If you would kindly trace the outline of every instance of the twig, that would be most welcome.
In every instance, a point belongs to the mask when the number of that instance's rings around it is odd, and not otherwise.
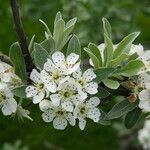
[[[18,35],[19,39],[19,43],[24,57],[26,65],[26,69],[29,74],[32,71],[33,67],[34,66],[29,52],[28,47],[26,36],[23,29],[21,19],[20,20],[19,7],[18,0],[10,0],[11,7],[13,15],[14,22],[16,31]]]
[[[12,66],[12,64],[9,58],[9,57],[4,54],[0,53],[0,59],[1,61],[6,63]]]

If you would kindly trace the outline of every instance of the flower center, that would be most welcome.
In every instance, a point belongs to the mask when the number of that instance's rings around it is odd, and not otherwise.
[[[62,116],[66,113],[62,110],[58,110],[56,113],[57,116]]]
[[[84,86],[85,82],[84,80],[79,80],[78,83],[82,86]]]
[[[58,80],[60,78],[60,74],[57,72],[56,72],[52,74],[52,76],[54,80]]]
[[[37,87],[40,91],[41,90],[44,88],[44,84],[42,83],[41,83],[37,85]]]
[[[72,95],[71,92],[66,91],[65,93],[64,91],[64,97],[67,98],[68,98]]]
[[[6,98],[5,94],[2,92],[0,92],[0,102],[3,100],[7,99]]]

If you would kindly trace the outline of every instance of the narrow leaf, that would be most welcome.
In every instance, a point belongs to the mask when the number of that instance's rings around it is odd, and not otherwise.
[[[60,18],[61,20],[62,18],[61,12],[57,12],[56,17],[55,15],[54,26],[55,26],[58,20],[59,22]]]

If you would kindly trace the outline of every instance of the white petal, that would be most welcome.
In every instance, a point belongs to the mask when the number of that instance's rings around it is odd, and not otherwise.
[[[95,82],[91,82],[85,85],[85,91],[90,94],[95,94],[99,91],[97,90],[98,88],[98,84]]]
[[[67,124],[67,120],[63,118],[59,117],[56,117],[53,121],[53,125],[55,129],[64,130],[66,128]]]
[[[50,98],[54,106],[59,106],[60,104],[61,98],[60,94],[54,94],[50,95]]]
[[[5,90],[3,89],[7,88],[7,84],[5,83],[0,83],[0,90]]]
[[[62,109],[63,107],[66,111],[73,112],[73,107],[74,109],[73,104],[73,103],[69,101],[66,101],[62,103]]]
[[[147,90],[143,90],[139,93],[139,97],[140,101],[150,101],[150,92]]]
[[[41,74],[41,80],[45,83],[46,83],[52,80],[52,76],[44,70],[42,70],[40,76]]]
[[[138,76],[138,81],[142,87],[146,87],[146,84],[149,83],[150,83],[150,75],[147,73],[143,73]]]
[[[144,50],[143,46],[140,44],[136,45],[132,44],[130,52],[130,54],[132,54],[136,53],[140,56],[143,54]]]
[[[14,98],[9,99],[5,100],[4,104],[3,102],[2,111],[3,115],[8,116],[6,115],[11,115],[11,114],[16,112],[17,107],[17,103]]]
[[[30,75],[30,79],[34,82],[37,83],[41,82],[40,75],[40,74],[37,70],[33,69]]]
[[[12,73],[4,73],[2,77],[2,81],[5,82],[10,82],[11,81]]]
[[[74,72],[73,73],[73,77],[77,79],[80,79],[82,75],[81,69],[79,68]]]
[[[142,110],[146,111],[150,112],[150,100],[146,100],[148,101],[140,101],[139,104],[139,108],[144,109]]]
[[[39,106],[40,110],[44,112],[45,111],[49,109],[50,107],[51,109],[51,102],[48,100],[42,100],[39,104]]]
[[[49,59],[47,59],[47,61],[44,65],[44,70],[46,70],[48,72],[53,72],[55,70],[55,66],[51,60]]]
[[[50,109],[50,110],[45,111],[42,115],[43,120],[46,122],[50,122],[54,119],[55,115],[53,110]]]
[[[69,67],[68,70],[68,74],[71,74],[77,70],[80,66],[80,62],[76,63],[73,67]]]
[[[92,69],[90,68],[91,69],[87,69],[83,74],[83,78],[88,82],[89,82],[96,78],[96,76]]]
[[[93,108],[89,110],[88,113],[88,117],[94,121],[94,122],[98,122],[100,118],[101,113],[100,112],[98,108]]]
[[[37,95],[38,91],[36,87],[34,86],[28,86],[25,91],[26,92],[26,96],[29,97],[35,97],[33,96]]]
[[[100,103],[100,101],[98,97],[94,97],[90,98],[87,102],[86,100],[86,106],[90,108],[92,108],[98,106]]]
[[[67,64],[74,64],[78,61],[79,57],[80,56],[74,53],[70,53],[72,54],[69,54],[66,60],[67,62]]]
[[[75,121],[75,117],[70,113],[68,113],[66,117],[66,118],[70,124],[70,125],[74,126],[76,122]]]
[[[36,104],[40,102],[40,101],[44,99],[45,94],[42,92],[38,92],[36,96],[33,97],[33,103]]]
[[[56,52],[52,54],[52,58],[53,62],[57,65],[65,62],[65,57],[63,53],[61,52]]]
[[[45,83],[46,88],[52,93],[55,93],[57,88],[57,86],[55,82],[53,81],[49,81],[51,82]]]
[[[79,118],[79,128],[82,130],[84,130],[86,124],[86,120],[82,118]]]

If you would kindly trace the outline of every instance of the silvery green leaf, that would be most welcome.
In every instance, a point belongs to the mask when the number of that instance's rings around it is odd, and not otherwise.
[[[27,82],[27,78],[26,67],[24,58],[20,47],[18,42],[17,42],[13,44],[12,44],[10,48],[9,55],[12,62],[14,66],[16,75],[18,75],[25,84]]]
[[[88,47],[91,51],[97,58],[99,61],[99,67],[102,67],[103,63],[102,61],[102,57],[100,51],[97,46],[93,43],[89,43]]]
[[[75,18],[72,19],[67,22],[65,27],[66,29],[71,27],[74,26],[77,20],[76,16]]]
[[[103,80],[103,82],[105,85],[107,87],[111,89],[118,89],[120,85],[118,81],[110,79],[107,79]]]
[[[27,86],[20,86],[15,88],[12,90],[12,91],[15,96],[22,98],[27,98],[26,95],[25,90]]]
[[[61,18],[62,20],[62,17],[61,12],[57,12],[56,17],[55,15],[54,25],[55,27],[57,20],[58,22]]]
[[[32,54],[34,42],[35,36],[34,34],[31,39],[28,47],[30,54]]]
[[[45,62],[46,62],[49,55],[47,51],[39,44],[35,43],[34,48],[34,60],[35,64],[38,69],[42,70]]]
[[[68,44],[67,51],[67,57],[70,53],[74,53],[79,55],[81,59],[81,47],[80,42],[77,36],[75,35],[73,35]]]
[[[132,43],[137,37],[140,33],[139,32],[136,32],[132,33],[127,36],[119,43],[114,51],[113,56],[113,58],[116,58],[123,53],[127,52],[128,53],[129,53]]]
[[[105,126],[110,125],[111,125],[111,121],[107,119],[107,115],[101,108],[100,110],[101,114],[100,119],[98,123],[102,124],[103,125],[107,125]]]
[[[107,90],[99,86],[98,89],[98,94],[97,92],[96,96],[101,99],[104,98],[108,97],[110,94]]]

